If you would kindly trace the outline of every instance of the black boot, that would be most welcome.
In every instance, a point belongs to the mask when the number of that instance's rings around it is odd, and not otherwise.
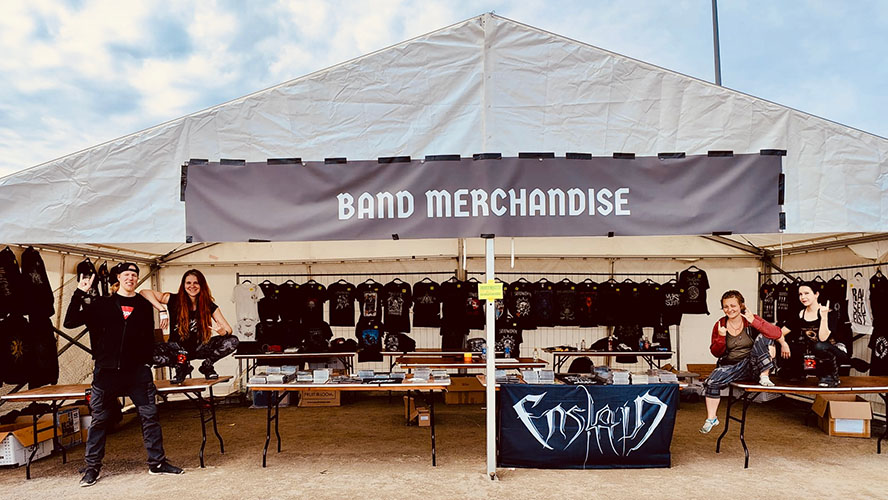
[[[180,351],[177,355],[177,363],[175,366],[175,375],[171,381],[174,384],[182,384],[186,378],[191,372],[193,368],[188,360],[186,351]]]
[[[202,364],[199,368],[200,373],[204,375],[207,380],[214,380],[219,378],[218,373],[214,369],[213,364]]]

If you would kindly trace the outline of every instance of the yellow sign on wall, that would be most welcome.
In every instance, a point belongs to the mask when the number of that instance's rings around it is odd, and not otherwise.
[[[479,299],[484,300],[488,300],[503,299],[503,283],[493,281],[489,281],[486,283],[479,283],[478,285]]]

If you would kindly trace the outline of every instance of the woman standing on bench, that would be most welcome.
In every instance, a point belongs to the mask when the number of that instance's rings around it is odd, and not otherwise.
[[[747,311],[743,296],[739,291],[729,290],[723,294],[721,299],[722,309],[725,315],[716,322],[712,330],[710,350],[713,355],[719,358],[717,367],[704,382],[704,391],[707,413],[707,418],[699,432],[706,434],[719,424],[716,413],[720,402],[720,392],[732,382],[739,380],[748,380],[757,375],[762,386],[774,386],[769,377],[775,353],[773,345],[775,340],[781,343],[783,357],[790,357],[789,346],[783,337],[782,329]]]
[[[170,327],[169,343],[155,343],[154,354],[154,365],[159,366],[176,366],[176,372],[172,382],[180,385],[193,369],[190,363],[191,359],[204,359],[198,370],[208,379],[215,379],[219,377],[214,368],[214,363],[235,351],[239,342],[238,338],[231,334],[233,330],[215,303],[204,275],[194,268],[184,273],[177,293],[163,293],[152,290],[143,290],[139,292],[161,312],[161,328],[165,327],[165,320],[169,317]]]

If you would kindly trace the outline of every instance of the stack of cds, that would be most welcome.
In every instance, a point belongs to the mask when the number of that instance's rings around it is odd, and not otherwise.
[[[678,383],[678,379],[675,373],[670,372],[665,370],[650,370],[656,372],[659,379],[660,383],[665,383],[676,384]]]
[[[653,383],[656,383],[660,380],[656,377],[655,380],[651,380],[651,378],[648,374],[642,373],[632,373],[631,376],[632,381],[632,385],[637,385]]]
[[[613,385],[630,385],[630,373],[626,370],[615,369],[610,371],[611,376]]]

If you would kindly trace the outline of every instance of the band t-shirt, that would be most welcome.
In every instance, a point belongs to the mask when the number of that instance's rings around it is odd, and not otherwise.
[[[355,292],[355,297],[359,306],[359,311],[361,318],[373,322],[381,322],[382,318],[382,312],[383,286],[375,281],[368,281],[357,286]]]
[[[575,326],[579,324],[579,319],[577,313],[577,302],[578,298],[577,289],[577,285],[569,280],[562,280],[555,285],[556,307],[557,316],[556,319],[556,324],[562,326]]]
[[[593,327],[598,325],[599,319],[598,309],[599,293],[598,284],[589,279],[577,284],[577,318],[579,327]]]
[[[667,282],[661,286],[663,293],[663,302],[662,323],[667,326],[672,325],[680,325],[682,314],[680,297],[681,295],[677,283],[673,282]]]
[[[554,284],[548,280],[543,279],[533,284],[532,293],[532,304],[531,308],[534,314],[536,327],[546,327],[555,326],[556,315],[555,290]]]
[[[170,293],[167,304],[169,315],[170,332],[169,341],[178,343],[182,348],[191,353],[200,345],[200,334],[198,330],[196,311],[188,309],[188,337],[184,339],[179,329],[178,316],[178,293]],[[120,299],[124,317],[127,317],[126,308],[129,307],[130,313],[135,302],[134,298],[121,296]],[[210,302],[210,316],[218,309],[217,304]],[[207,329],[211,326],[207,324]]]
[[[392,332],[410,332],[409,310],[412,302],[412,292],[410,284],[404,282],[400,280],[394,280],[383,286],[384,321],[386,330]]]
[[[706,292],[709,287],[708,278],[706,272],[701,270],[692,271],[688,269],[680,272],[678,283],[681,295],[681,306],[683,314],[709,314],[706,298]]]
[[[325,286],[312,280],[303,284],[299,288],[300,317],[304,323],[315,324],[323,321],[323,314],[324,304],[328,297],[328,292]]]
[[[329,324],[333,326],[354,326],[355,322],[354,295],[356,287],[352,284],[341,280],[330,285],[327,290],[330,304],[328,314],[329,320]]]
[[[382,361],[382,332],[381,323],[369,318],[361,318],[356,326],[355,335],[358,341],[358,362]]]
[[[471,329],[484,329],[486,321],[486,301],[480,300],[478,287],[479,281],[472,279],[465,282],[466,295],[465,310],[466,325]]]
[[[761,316],[764,320],[772,323],[776,323],[776,312],[777,284],[773,283],[765,283],[760,287],[759,296],[762,303]]]
[[[536,329],[536,319],[534,315],[533,304],[532,298],[534,285],[526,280],[520,280],[514,282],[509,285],[509,294],[505,296],[506,302],[506,309],[518,322],[523,330]]]
[[[259,320],[258,303],[264,296],[260,287],[249,282],[244,282],[234,287],[233,294],[231,301],[236,305],[236,325],[234,329],[236,334],[240,340],[247,340],[251,341],[255,339],[255,328],[256,324]]]
[[[876,324],[868,346],[871,350],[870,365],[869,375],[874,376],[883,376],[888,375],[888,327]]]
[[[777,284],[775,307],[777,326],[785,326],[792,322],[797,315],[798,309],[797,304],[801,305],[798,296],[798,286],[794,283],[784,280]]]
[[[441,323],[440,311],[441,307],[440,288],[439,284],[430,280],[423,280],[414,284],[413,289],[413,327],[439,327]]]
[[[869,284],[861,274],[857,273],[848,283],[847,296],[849,307],[849,315],[852,331],[859,334],[871,334],[873,321],[871,309],[869,289]]]
[[[318,352],[325,352],[329,351],[330,345],[330,340],[334,337],[329,324],[323,321],[316,322],[303,323],[302,328],[303,347],[304,351],[309,353]]]
[[[495,341],[495,352],[505,352],[507,346],[510,352],[510,357],[514,358],[518,358],[520,354],[520,346],[523,341],[522,331],[517,321],[512,318],[508,318],[496,322]]]

